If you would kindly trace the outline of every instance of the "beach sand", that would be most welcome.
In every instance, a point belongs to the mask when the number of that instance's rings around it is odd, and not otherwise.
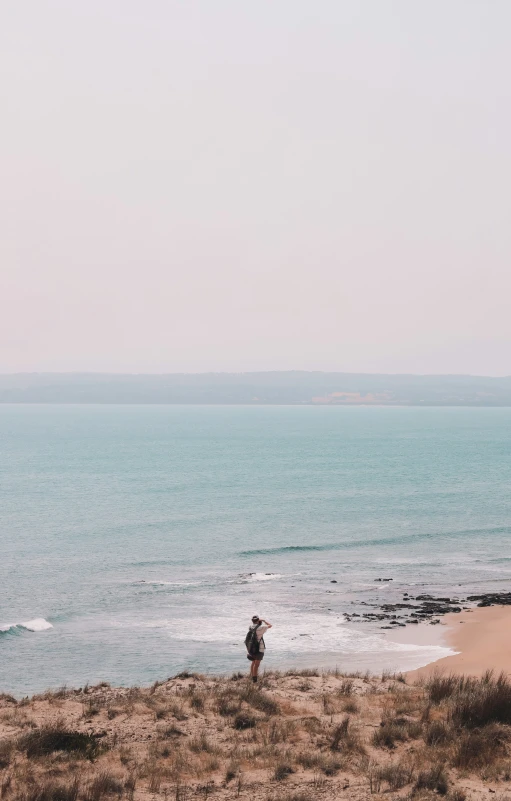
[[[446,673],[454,672],[477,676],[490,669],[511,674],[511,607],[500,606],[477,608],[457,614],[446,615],[442,622],[446,625],[432,627],[422,624],[415,633],[408,628],[399,637],[400,641],[414,642],[422,644],[428,643],[443,644],[453,649],[457,654],[443,658],[424,667],[407,673],[408,681],[414,681],[439,671]]]

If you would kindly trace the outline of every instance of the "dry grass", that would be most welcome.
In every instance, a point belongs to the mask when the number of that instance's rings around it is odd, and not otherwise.
[[[493,671],[487,671],[481,678],[477,678],[454,675],[434,675],[425,685],[426,692],[432,704],[438,705],[447,700],[450,705],[450,717],[455,724],[466,727],[474,728],[493,723],[511,724],[511,682],[503,672],[496,677]]]
[[[426,770],[421,771],[418,775],[414,787],[415,792],[425,789],[433,791],[440,795],[446,795],[449,784],[444,765],[442,764],[437,764]]]
[[[276,766],[273,773],[273,779],[276,781],[281,781],[287,778],[295,772],[293,766],[288,762],[279,762]]]
[[[507,752],[507,743],[511,733],[505,728],[494,723],[481,729],[471,730],[462,732],[457,739],[455,746],[452,763],[455,767],[468,769],[483,768],[492,764],[497,758],[505,756]]]
[[[93,778],[82,797],[84,801],[99,801],[106,796],[111,795],[116,795],[120,798],[124,792],[124,784],[116,777],[107,771],[103,771]]]
[[[297,755],[296,760],[298,764],[308,770],[319,771],[328,776],[335,776],[343,766],[343,762],[337,757],[327,754],[319,752],[304,752]]]
[[[9,739],[5,739],[0,742],[0,770],[3,770],[8,767],[11,761],[12,756],[14,748],[14,743]]]
[[[422,724],[418,721],[398,716],[394,717],[385,715],[380,722],[380,727],[376,729],[372,737],[372,743],[375,747],[392,749],[396,747],[396,743],[401,742],[405,742],[410,739],[417,739],[422,733]]]
[[[500,674],[496,679],[491,671],[479,680],[466,680],[464,688],[452,695],[450,715],[454,723],[460,726],[471,728],[481,727],[493,723],[511,724],[511,683],[505,674]]]
[[[365,749],[361,741],[358,733],[354,728],[354,726],[349,716],[347,716],[335,727],[330,746],[331,751],[341,751],[344,753],[365,753]]]
[[[245,712],[241,712],[235,717],[233,725],[235,729],[240,730],[250,729],[256,727],[256,721],[255,717]]]
[[[502,785],[511,781],[511,685],[505,677],[488,674],[480,679],[438,675],[422,686],[407,686],[398,674],[385,674],[380,678],[311,670],[267,674],[257,686],[238,674],[226,679],[184,674],[146,689],[101,686],[74,691],[66,688],[21,701],[0,695],[0,801],[152,801],[159,799],[182,801],[212,797],[220,801],[261,797],[261,801],[332,801],[342,796],[349,801],[363,801],[370,794],[386,794],[401,801],[428,801],[441,794],[451,801],[476,801],[488,792],[487,783]],[[459,785],[470,777],[470,793]]]
[[[18,796],[18,801],[79,801],[80,785],[76,779],[69,784],[52,781],[43,782],[43,784],[27,788]],[[86,795],[82,795],[83,800],[86,801]]]
[[[385,783],[390,791],[396,791],[408,785],[412,782],[414,774],[414,765],[408,761],[401,761],[396,763],[389,763],[384,765],[370,764],[367,774],[371,793],[380,793]]]
[[[68,729],[61,725],[47,726],[36,729],[18,739],[18,748],[26,753],[27,758],[39,757],[51,754],[58,751],[66,752],[92,760],[100,753],[97,737],[91,734]]]
[[[355,683],[353,678],[346,678],[341,680],[338,690],[338,694],[344,696],[352,695],[354,689]]]

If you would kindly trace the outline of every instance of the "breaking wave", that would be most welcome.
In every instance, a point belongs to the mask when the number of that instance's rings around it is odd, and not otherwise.
[[[506,534],[511,533],[511,527],[507,526],[490,527],[467,529],[452,531],[443,531],[411,533],[400,534],[396,536],[384,537],[362,540],[357,539],[340,542],[304,545],[294,545],[246,550],[239,552],[240,556],[244,557],[260,555],[273,555],[306,552],[318,552],[394,545],[405,544],[417,541],[424,541],[440,539],[444,540],[464,538],[470,536],[490,534]]]
[[[9,634],[19,634],[24,630],[32,632],[39,632],[53,628],[53,625],[44,618],[37,618],[25,622],[5,624],[0,626],[0,635]]]
[[[264,548],[244,551],[240,552],[240,556],[266,555],[295,552],[320,551],[336,550],[344,547],[342,543],[333,543],[335,544],[319,545],[287,546]]]

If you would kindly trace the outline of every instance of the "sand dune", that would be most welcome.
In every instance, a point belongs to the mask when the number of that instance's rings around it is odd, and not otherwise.
[[[19,701],[5,695],[0,697],[0,783],[2,801],[95,801],[117,797],[139,801],[162,798],[189,801],[193,798],[258,799],[265,801],[360,800],[382,793],[391,797],[427,799],[445,794],[450,801],[479,800],[490,791],[506,788],[511,778],[508,755],[511,730],[506,721],[490,719],[475,731],[464,717],[457,683],[439,689],[434,680],[429,686],[407,685],[403,676],[348,676],[311,670],[284,674],[268,674],[255,686],[244,676],[217,678],[183,674],[148,688],[113,688],[107,685],[50,693]],[[511,700],[500,706],[498,715],[511,715]],[[477,700],[481,689],[477,680],[470,691]]]

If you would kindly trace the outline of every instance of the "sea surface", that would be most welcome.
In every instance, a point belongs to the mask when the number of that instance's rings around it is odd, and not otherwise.
[[[409,669],[449,653],[445,646],[396,644],[377,624],[349,624],[343,616],[369,604],[401,599],[404,592],[463,595],[486,590],[511,590],[511,408],[265,407],[0,405],[0,691],[22,695],[64,685],[79,686],[104,680],[117,684],[149,683],[184,670],[226,673],[248,668],[243,643],[250,617],[256,612],[274,625],[266,636],[267,668],[335,664],[341,669]]]

